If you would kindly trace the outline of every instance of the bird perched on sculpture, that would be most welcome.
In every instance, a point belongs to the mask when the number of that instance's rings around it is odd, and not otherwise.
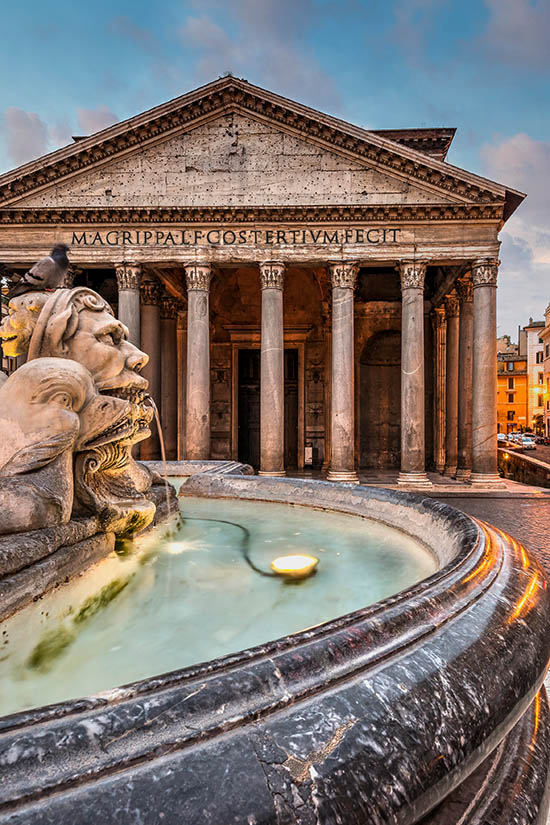
[[[52,290],[63,287],[69,266],[69,260],[67,256],[69,248],[65,243],[55,244],[50,254],[40,260],[8,290],[8,298],[12,298],[31,291],[44,290]]]

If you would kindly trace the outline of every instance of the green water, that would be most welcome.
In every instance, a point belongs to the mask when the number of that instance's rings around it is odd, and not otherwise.
[[[113,555],[2,624],[0,659],[0,714],[104,691],[130,682],[202,662],[305,629],[383,599],[430,575],[436,567],[433,557],[422,544],[393,529],[365,519],[279,504],[183,498],[181,505],[186,522],[172,538],[162,539],[157,535],[143,539],[135,551],[123,556]],[[297,584],[262,575],[245,562],[245,549],[257,570],[269,571],[272,559],[283,554],[308,553],[320,558],[316,575]],[[237,526],[208,521],[219,518]]]

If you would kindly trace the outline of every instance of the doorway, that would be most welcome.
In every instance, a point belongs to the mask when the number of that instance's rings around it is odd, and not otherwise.
[[[360,359],[360,467],[367,469],[398,469],[400,465],[400,437],[401,433],[400,410],[401,384],[401,334],[397,331],[386,330],[375,334],[366,342]]]
[[[260,350],[239,348],[238,353],[238,383],[237,398],[238,410],[238,460],[258,469],[260,464],[260,381],[261,373]],[[292,470],[298,468],[299,450],[298,424],[299,414],[299,357],[298,349],[285,349],[284,358],[284,444],[285,468]]]
[[[285,349],[284,358],[284,414],[285,418],[284,437],[285,469],[294,470],[298,468],[298,368],[299,362],[297,349]]]
[[[238,354],[238,461],[252,465],[257,470],[260,460],[260,349],[239,349]]]

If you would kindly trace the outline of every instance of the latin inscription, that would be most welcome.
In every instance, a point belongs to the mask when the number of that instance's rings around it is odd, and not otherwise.
[[[324,245],[387,244],[397,243],[401,229],[389,228],[287,229],[240,229],[206,228],[202,229],[141,230],[73,231],[72,244],[80,247],[99,246],[205,246],[262,245],[301,245],[320,244]]]

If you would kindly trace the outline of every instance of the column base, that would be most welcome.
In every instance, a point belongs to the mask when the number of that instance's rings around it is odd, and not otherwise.
[[[488,487],[495,489],[506,489],[506,485],[498,473],[480,473],[472,472],[470,476],[470,482],[472,485]]]
[[[433,484],[428,478],[426,472],[400,472],[397,481],[398,486],[402,486],[410,488],[417,488],[419,489],[432,488]]]
[[[446,466],[443,473],[444,476],[447,477],[455,478],[457,473],[457,467],[455,466]]]
[[[456,479],[462,481],[466,481],[470,480],[471,473],[472,473],[471,469],[467,468],[458,468],[456,474]]]
[[[443,475],[445,468],[444,464],[439,464],[435,466],[435,471]]]
[[[284,477],[286,476],[286,472],[283,468],[283,470],[277,471],[271,471],[259,470],[258,473],[259,476],[270,477]]]
[[[356,471],[347,471],[343,470],[341,471],[329,469],[326,477],[328,481],[346,483],[359,484],[359,480]]]

